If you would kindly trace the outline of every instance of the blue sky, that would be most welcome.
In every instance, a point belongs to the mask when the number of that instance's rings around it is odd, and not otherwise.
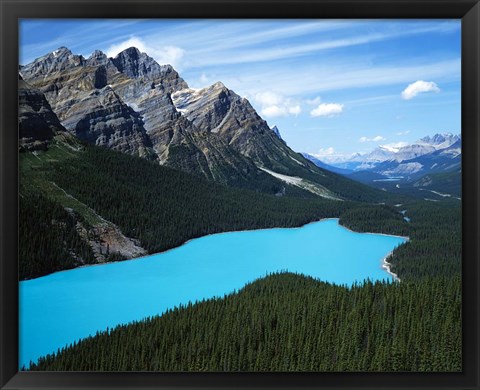
[[[61,46],[87,57],[97,48],[112,56],[129,46],[136,46],[163,64],[170,62],[192,88],[203,88],[219,80],[240,95],[248,99],[270,126],[277,125],[283,137],[294,150],[313,154],[327,161],[357,152],[366,152],[380,145],[401,145],[438,132],[460,133],[461,20],[411,20],[405,21],[301,20],[46,20],[20,21],[20,63],[25,64]]]

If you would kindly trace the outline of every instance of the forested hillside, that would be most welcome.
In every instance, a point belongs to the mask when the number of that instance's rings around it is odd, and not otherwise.
[[[397,206],[288,196],[279,197],[217,185],[182,172],[159,166],[149,161],[95,147],[69,148],[56,143],[46,153],[22,155],[20,232],[22,237],[21,270],[28,277],[87,263],[92,256],[79,225],[90,228],[106,218],[151,252],[157,252],[180,244],[190,238],[221,231],[280,226],[297,226],[326,217],[340,217],[341,224],[356,231],[397,234],[411,237],[409,242],[396,249],[389,260],[402,282],[389,284],[368,282],[351,287],[331,285],[302,275],[278,274],[255,281],[237,293],[177,308],[157,317],[102,332],[31,364],[30,370],[77,370],[240,371],[460,371],[461,367],[461,209],[459,201],[431,202],[399,197]],[[109,252],[106,261],[120,258]],[[405,221],[401,210],[405,210],[411,222]]]
[[[361,206],[364,214],[341,218],[354,220],[358,231],[365,231],[362,227],[373,209],[382,213],[383,226],[379,225],[374,231],[387,233],[393,230],[407,234],[406,226],[400,213],[391,206],[366,204],[313,197],[306,192],[291,186],[284,196],[267,195],[260,192],[230,188],[140,158],[98,147],[75,145],[76,150],[57,141],[46,153],[22,153],[20,157],[21,231],[22,239],[20,275],[22,279],[34,277],[83,264],[98,262],[92,257],[86,242],[94,236],[94,228],[106,220],[118,226],[123,234],[139,243],[149,253],[157,253],[180,245],[189,239],[220,232],[275,227],[294,227],[324,218],[337,217],[347,211]],[[129,258],[110,250],[104,261]],[[51,203],[59,210],[65,208],[72,211],[62,211],[60,216],[51,216]],[[64,240],[57,238],[62,235],[70,238]],[[67,216],[69,223],[62,223]],[[83,228],[87,233],[79,235]],[[40,259],[53,259],[47,262]],[[27,239],[34,236],[35,240]]]
[[[269,276],[248,285],[236,294],[168,311],[163,316],[116,328],[81,341],[72,347],[41,359],[36,365],[31,365],[31,370],[134,371],[458,371],[462,368],[460,321],[461,285],[459,277],[443,277],[419,283],[384,284],[368,282],[350,289],[321,282],[308,277],[286,273]]]
[[[373,231],[378,221],[387,221],[378,228],[396,234],[410,233],[410,241],[396,249],[389,260],[402,281],[398,283],[361,283],[350,288],[328,284],[302,275],[278,274],[255,281],[237,293],[204,302],[182,306],[157,317],[118,327],[81,341],[30,366],[32,370],[87,370],[222,371],[460,371],[462,366],[461,351],[461,213],[457,203],[438,204],[430,202],[412,202],[401,206],[406,208],[412,222],[398,221],[394,210],[387,206],[371,208],[363,206],[344,211],[342,222],[354,230]]]

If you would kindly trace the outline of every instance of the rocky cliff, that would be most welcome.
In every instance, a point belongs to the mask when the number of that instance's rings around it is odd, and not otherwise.
[[[43,94],[20,78],[19,83],[19,145],[21,149],[28,150],[32,150],[45,149],[52,138],[57,134],[66,131],[51,108],[50,105]]]
[[[336,186],[340,181],[289,148],[258,114],[248,101],[227,88],[220,82],[200,90],[190,89],[187,84],[170,65],[160,65],[154,59],[132,47],[121,52],[113,58],[108,58],[103,52],[96,50],[86,59],[63,47],[20,68],[20,74],[43,94],[63,125],[68,131],[84,141],[134,155],[156,160],[161,164],[186,171],[224,184],[255,189],[276,194],[284,194],[286,188],[299,187],[301,192],[335,198],[336,188],[328,189],[325,184]]]

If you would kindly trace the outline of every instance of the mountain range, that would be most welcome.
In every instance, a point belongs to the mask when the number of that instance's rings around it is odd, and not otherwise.
[[[461,192],[461,136],[450,133],[444,133],[431,136],[426,136],[411,144],[398,147],[381,146],[366,154],[356,154],[343,161],[334,161],[329,165],[308,154],[303,155],[319,166],[366,184],[398,193],[398,189],[408,187],[414,193],[425,189],[437,191],[448,191],[450,195],[460,196]]]
[[[302,155],[293,151],[281,138],[277,128],[270,128],[246,99],[241,97],[220,82],[203,89],[191,89],[171,65],[160,65],[153,58],[133,47],[126,49],[113,58],[96,49],[89,58],[74,54],[67,48],[62,47],[20,67],[20,130],[20,147],[26,149],[43,148],[55,132],[65,132],[85,142],[140,157],[226,185],[279,195],[292,195],[306,197],[319,196],[330,199],[348,199],[365,200],[381,198],[374,190],[317,166]],[[46,123],[34,134],[26,129],[32,120]]]

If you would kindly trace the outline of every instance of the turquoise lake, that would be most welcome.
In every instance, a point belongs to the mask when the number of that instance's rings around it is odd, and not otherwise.
[[[189,302],[223,295],[242,288],[246,283],[277,271],[287,271],[306,274],[332,283],[349,285],[366,280],[392,280],[391,276],[382,267],[382,260],[395,248],[407,240],[401,237],[353,232],[339,225],[336,218],[308,224],[300,228],[282,228],[224,233],[207,236],[192,240],[177,248],[166,252],[128,261],[85,267],[56,273],[20,283],[19,328],[19,367],[28,366],[30,360],[35,361],[40,357],[99,331],[146,317],[161,314],[167,309]]]

